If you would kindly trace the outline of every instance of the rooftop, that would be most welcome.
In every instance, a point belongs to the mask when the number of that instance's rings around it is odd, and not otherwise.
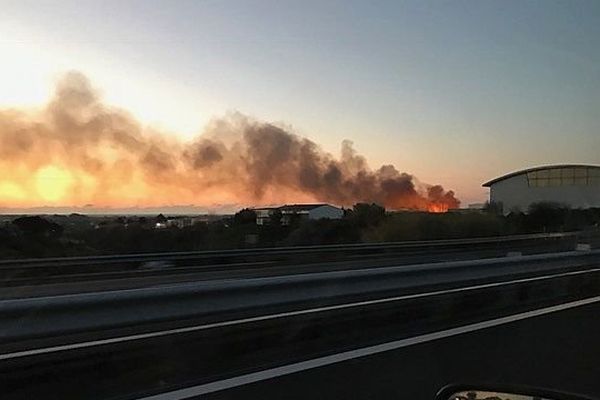
[[[276,206],[256,207],[252,208],[252,210],[282,210],[294,212],[307,211],[320,207],[325,206],[331,206],[330,204],[324,203],[310,203],[308,204],[288,204],[280,206]]]
[[[278,208],[281,210],[298,212],[299,211],[309,211],[315,208],[321,207],[323,206],[327,206],[330,204],[322,203],[316,203],[312,204],[298,204],[284,205]]]
[[[533,167],[513,172],[499,177],[494,179],[487,182],[482,185],[484,187],[489,187],[497,182],[530,172],[542,170],[556,169],[567,168],[595,168],[600,169],[600,166],[596,165],[574,164],[558,164],[554,165],[549,165]]]

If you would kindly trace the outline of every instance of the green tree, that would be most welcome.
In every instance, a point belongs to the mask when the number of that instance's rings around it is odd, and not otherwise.
[[[233,224],[239,226],[241,225],[256,224],[256,220],[257,216],[256,212],[253,210],[248,208],[244,208],[235,214],[233,218]]]
[[[24,234],[29,235],[51,237],[56,238],[60,237],[63,231],[63,227],[55,223],[38,216],[25,216],[14,219],[12,223],[18,227]]]
[[[563,204],[551,202],[540,202],[531,204],[528,210],[526,221],[526,225],[529,230],[538,231],[550,231],[563,230],[570,212],[570,208]]]
[[[352,212],[347,212],[347,218],[349,218],[357,225],[363,227],[377,225],[383,221],[386,216],[386,212],[385,208],[377,204],[373,203],[370,204],[366,203],[358,203],[353,206]]]

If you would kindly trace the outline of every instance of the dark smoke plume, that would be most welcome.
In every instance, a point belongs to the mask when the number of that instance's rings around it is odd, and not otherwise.
[[[393,165],[385,165],[376,170],[370,169],[365,159],[356,153],[350,141],[343,141],[340,158],[336,158],[322,150],[317,144],[274,125],[253,120],[237,113],[211,122],[203,134],[191,143],[185,143],[144,128],[124,111],[104,105],[84,75],[74,72],[66,75],[58,84],[54,97],[44,109],[35,113],[12,110],[0,111],[0,165],[4,171],[16,170],[15,179],[3,185],[0,177],[0,203],[8,201],[1,187],[17,187],[26,198],[40,202],[45,198],[35,177],[40,169],[50,165],[65,171],[65,195],[55,201],[73,204],[93,203],[98,205],[165,204],[232,202],[239,204],[268,204],[298,201],[320,201],[349,206],[357,202],[376,202],[392,209],[411,209],[441,211],[460,205],[452,191],[445,191],[440,185],[419,185],[411,174],[399,172]]]

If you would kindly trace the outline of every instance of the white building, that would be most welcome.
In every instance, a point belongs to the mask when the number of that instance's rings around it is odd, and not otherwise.
[[[259,225],[264,225],[269,224],[271,217],[275,212],[278,208],[279,207],[265,207],[261,208],[255,208],[251,209],[256,213],[256,224]]]
[[[293,218],[309,219],[316,220],[324,218],[327,219],[340,219],[343,217],[344,213],[343,209],[327,204],[320,203],[316,204],[300,204],[286,205],[279,207],[254,208],[257,215],[256,225],[261,225],[268,224],[272,216],[276,211],[280,212],[282,217],[281,220],[282,225],[288,225]]]
[[[541,202],[551,202],[564,204],[574,208],[581,208],[600,207],[600,166],[584,165],[564,165],[554,165],[531,168],[511,173],[492,180],[482,185],[490,188],[490,202],[501,206],[504,215],[517,210],[526,212],[531,204]]]

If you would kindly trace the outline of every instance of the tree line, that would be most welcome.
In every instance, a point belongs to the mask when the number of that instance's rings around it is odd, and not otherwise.
[[[283,224],[281,213],[275,212],[265,225],[256,225],[256,213],[250,209],[239,210],[235,215],[182,227],[168,227],[156,230],[156,223],[167,221],[164,215],[153,217],[145,216],[96,217],[74,214],[67,216],[21,216],[5,222],[0,228],[0,258],[57,257],[66,256],[226,249],[240,248],[309,245],[463,238],[542,232],[557,232],[587,229],[598,229],[600,222],[600,209],[575,210],[563,205],[550,203],[540,203],[532,205],[527,213],[516,212],[503,216],[492,203],[482,211],[472,212],[427,213],[423,212],[389,212],[379,205],[360,203],[346,210],[342,219],[305,220],[298,215],[289,219],[289,223]]]

